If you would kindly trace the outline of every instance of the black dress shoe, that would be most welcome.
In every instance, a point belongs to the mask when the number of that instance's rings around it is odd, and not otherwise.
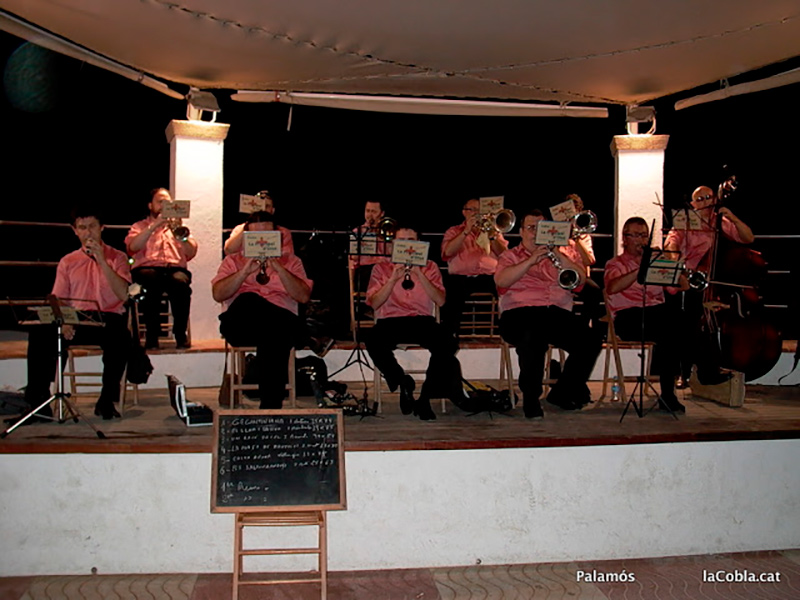
[[[156,340],[146,340],[145,345],[145,349],[148,350],[155,350],[159,349],[159,342],[156,338]]]
[[[686,410],[685,406],[674,396],[666,396],[662,395],[659,399],[659,403],[658,405],[660,410],[676,413],[685,414]]]
[[[400,410],[403,415],[410,415],[414,410],[415,400],[413,396],[413,393],[415,389],[415,381],[411,376],[405,375],[400,383]]]
[[[176,349],[187,349],[191,348],[191,343],[187,340],[183,340],[181,341],[177,341],[176,344]]]
[[[552,388],[546,399],[548,403],[552,404],[564,410],[580,410],[583,406],[582,402],[576,402],[562,394],[556,388]]]
[[[538,399],[530,400],[523,399],[523,411],[526,418],[531,419],[542,419],[544,415],[543,410],[541,404]]]
[[[431,407],[429,400],[425,399],[419,399],[414,405],[413,411],[415,415],[419,417],[422,421],[436,420],[436,416]]]
[[[101,416],[103,420],[111,420],[114,418],[121,418],[120,413],[114,408],[113,404],[107,403],[102,403],[98,402],[95,406],[94,411],[95,416]]]

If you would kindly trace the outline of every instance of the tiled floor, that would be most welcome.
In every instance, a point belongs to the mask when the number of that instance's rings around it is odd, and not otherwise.
[[[794,600],[800,598],[800,550],[599,562],[488,566],[330,573],[327,598],[334,600],[523,600],[534,598],[582,600],[620,599],[719,600],[737,599]],[[230,574],[162,574],[158,575],[101,575],[0,578],[0,600],[228,600],[232,595]],[[320,587],[312,585],[243,587],[239,595],[241,600],[304,600],[320,597]],[[763,577],[763,582],[745,581],[754,577]],[[722,581],[710,581],[713,576]]]

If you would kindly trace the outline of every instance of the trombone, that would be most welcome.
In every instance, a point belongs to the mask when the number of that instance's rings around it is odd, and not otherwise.
[[[395,237],[398,229],[396,220],[389,217],[383,217],[378,223],[376,227],[378,239],[385,242],[391,242]]]

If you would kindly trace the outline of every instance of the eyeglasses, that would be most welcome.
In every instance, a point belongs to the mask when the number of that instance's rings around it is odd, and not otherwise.
[[[535,224],[528,224],[530,225],[523,226],[522,229],[523,230],[530,232],[532,232],[536,230],[537,225]]]
[[[701,196],[697,197],[696,200],[697,201],[704,201],[709,200],[714,198],[713,194],[707,194],[709,195]]]
[[[461,209],[466,212],[478,212],[479,210],[480,209],[474,208],[469,208],[465,207],[465,208]]]
[[[626,233],[622,236],[628,238],[635,238],[644,239],[649,237],[649,233]]]

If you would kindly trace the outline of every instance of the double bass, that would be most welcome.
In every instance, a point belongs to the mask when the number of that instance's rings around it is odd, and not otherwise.
[[[703,319],[701,327],[709,342],[719,354],[721,367],[744,373],[746,381],[752,381],[768,373],[778,362],[782,349],[781,333],[765,314],[763,302],[758,290],[767,273],[767,264],[761,253],[741,243],[728,239],[722,232],[722,216],[720,209],[733,195],[737,187],[736,176],[730,176],[718,186],[717,203],[714,209],[714,234],[712,246],[706,257],[708,270],[703,299]]]

